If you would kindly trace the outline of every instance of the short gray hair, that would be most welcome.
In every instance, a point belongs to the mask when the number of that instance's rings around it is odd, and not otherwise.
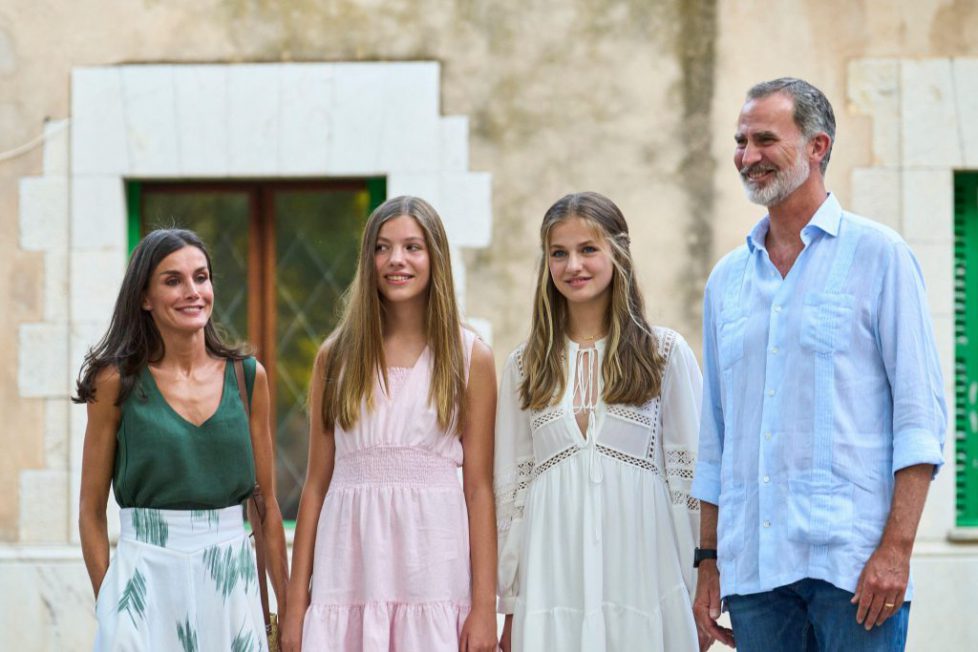
[[[836,123],[832,106],[826,97],[819,89],[807,82],[797,78],[786,77],[759,83],[750,88],[747,94],[748,100],[760,99],[776,93],[783,93],[791,97],[794,103],[794,121],[806,139],[810,139],[819,133],[825,132],[830,138],[829,147],[820,164],[821,171],[824,176],[835,140]]]

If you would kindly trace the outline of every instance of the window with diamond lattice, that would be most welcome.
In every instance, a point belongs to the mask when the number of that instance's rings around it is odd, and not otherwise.
[[[361,230],[370,211],[386,197],[386,184],[382,178],[338,181],[194,183],[128,182],[130,247],[147,231],[164,225],[194,229],[209,247],[214,268],[215,320],[224,327],[229,340],[249,343],[268,372],[272,408],[271,421],[276,449],[277,496],[285,519],[295,519],[306,464],[307,428],[305,406],[312,362],[322,340],[335,325],[339,300],[354,274]]]

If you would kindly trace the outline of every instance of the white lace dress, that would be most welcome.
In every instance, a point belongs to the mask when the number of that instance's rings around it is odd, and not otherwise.
[[[695,580],[691,557],[698,537],[699,503],[689,495],[698,435],[702,379],[694,354],[679,334],[657,326],[655,333],[660,350],[668,361],[660,396],[641,406],[607,405],[600,400],[582,407],[580,397],[588,395],[587,384],[595,383],[600,398],[600,366],[604,356],[604,341],[586,350],[569,341],[566,346],[566,391],[559,404],[540,411],[522,411],[518,391],[523,375],[523,346],[510,355],[502,378],[496,425],[495,484],[499,541],[499,612],[514,615],[513,652],[553,650],[563,652],[696,651],[698,642],[690,604]],[[574,397],[578,396],[577,409],[589,412],[586,435],[577,424]]]

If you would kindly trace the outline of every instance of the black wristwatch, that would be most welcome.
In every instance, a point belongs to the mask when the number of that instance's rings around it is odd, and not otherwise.
[[[698,548],[694,548],[693,567],[697,568],[703,560],[710,559],[717,560],[717,550],[709,548]]]

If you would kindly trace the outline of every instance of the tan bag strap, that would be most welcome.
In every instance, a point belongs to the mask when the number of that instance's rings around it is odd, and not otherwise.
[[[265,545],[263,527],[266,513],[263,494],[257,481],[251,497],[247,502],[248,518],[255,541],[255,545],[258,575],[258,583],[260,592],[263,615],[267,634],[271,634],[271,624],[267,586]],[[240,359],[233,362],[240,397],[250,429],[250,404],[247,396],[243,363]]]

